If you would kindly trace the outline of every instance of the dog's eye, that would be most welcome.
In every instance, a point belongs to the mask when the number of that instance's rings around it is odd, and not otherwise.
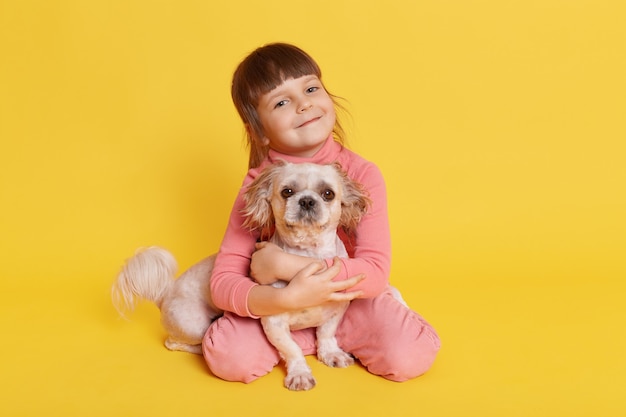
[[[335,198],[335,194],[333,190],[329,189],[327,189],[322,192],[322,198],[326,201],[330,201],[334,199]]]
[[[293,189],[290,188],[286,188],[281,191],[281,196],[286,199],[290,197],[294,194]]]

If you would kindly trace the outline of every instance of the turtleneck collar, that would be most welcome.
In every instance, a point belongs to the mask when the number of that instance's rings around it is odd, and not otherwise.
[[[278,160],[284,160],[293,163],[305,163],[328,164],[336,161],[342,148],[341,144],[335,141],[331,134],[317,153],[311,157],[300,157],[292,156],[280,153],[271,149],[269,150],[267,160],[269,164],[276,162]]]

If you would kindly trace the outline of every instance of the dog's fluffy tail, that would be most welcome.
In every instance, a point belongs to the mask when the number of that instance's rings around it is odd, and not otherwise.
[[[112,287],[111,293],[113,305],[123,317],[125,312],[131,312],[140,300],[152,301],[159,307],[170,286],[174,284],[174,279],[178,268],[176,260],[168,251],[158,247],[151,247],[143,249],[139,249],[133,257],[127,260]]]

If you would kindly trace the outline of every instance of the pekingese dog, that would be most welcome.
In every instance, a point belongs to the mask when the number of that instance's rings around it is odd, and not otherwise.
[[[242,214],[245,218],[244,227],[260,231],[262,238],[271,236],[270,240],[287,252],[322,259],[348,256],[344,245],[336,233],[341,226],[347,233],[353,232],[370,204],[370,200],[361,185],[351,180],[338,164],[321,165],[279,162],[265,169],[249,186],[244,194],[245,206]],[[161,312],[161,322],[168,335],[164,345],[169,349],[201,354],[202,339],[211,322],[223,313],[212,303],[209,283],[215,255],[196,264],[175,280],[176,262],[170,253],[158,247],[152,247],[139,252],[127,261],[112,288],[113,303],[120,312],[133,309],[139,299],[155,302]],[[316,327],[318,359],[330,367],[346,367],[354,362],[352,356],[340,349],[335,338],[335,332],[350,302],[334,302],[301,311],[262,317],[261,322],[268,339],[277,349],[286,364],[285,386],[292,390],[307,390],[315,386],[315,380],[300,348],[291,337],[290,330]],[[273,286],[286,286],[285,282],[279,281]]]

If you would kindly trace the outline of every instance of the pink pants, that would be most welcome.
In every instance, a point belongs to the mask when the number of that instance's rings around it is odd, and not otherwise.
[[[420,316],[397,301],[390,292],[386,292],[372,299],[359,299],[352,301],[343,318],[336,335],[339,346],[354,356],[372,373],[393,381],[404,381],[418,376],[426,372],[431,366],[440,347],[440,341],[434,329]],[[205,335],[202,343],[204,358],[213,374],[225,380],[248,383],[270,372],[281,361],[277,351],[267,340],[259,320],[240,316],[227,312],[212,324]],[[315,329],[311,328],[292,332],[292,336],[306,355],[316,354]]]

